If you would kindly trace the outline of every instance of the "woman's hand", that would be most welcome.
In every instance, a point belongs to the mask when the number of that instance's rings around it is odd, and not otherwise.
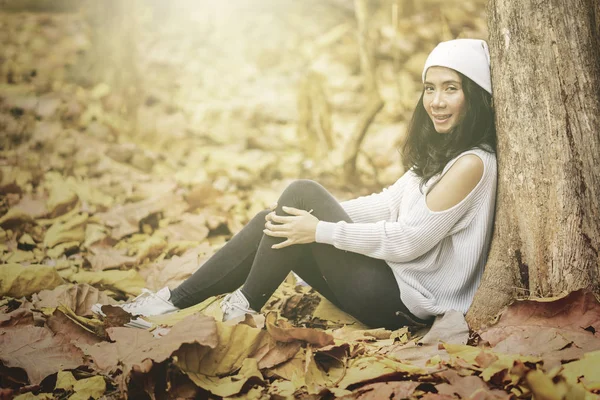
[[[315,241],[316,228],[319,221],[311,212],[290,207],[283,206],[282,209],[291,216],[279,216],[272,212],[267,214],[265,228],[263,232],[269,236],[286,238],[288,239],[271,247],[277,249],[283,248],[295,244],[302,244],[311,243]]]

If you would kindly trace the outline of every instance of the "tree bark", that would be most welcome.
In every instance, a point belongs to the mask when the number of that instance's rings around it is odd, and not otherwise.
[[[589,288],[598,293],[600,233],[600,109],[600,3],[596,0],[551,0],[542,4],[536,0],[490,0],[488,7],[493,88],[498,136],[498,158],[499,168],[495,231],[483,279],[467,318],[472,328],[477,328],[487,323],[515,297],[545,297],[582,288]]]

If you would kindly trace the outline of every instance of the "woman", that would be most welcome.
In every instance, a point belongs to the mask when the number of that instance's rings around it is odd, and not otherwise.
[[[425,323],[433,317],[452,309],[467,312],[482,274],[491,238],[495,202],[496,180],[495,135],[488,48],[484,40],[458,39],[439,44],[428,57],[423,70],[423,92],[414,112],[403,154],[403,161],[409,169],[396,183],[379,193],[339,203],[323,187],[312,181],[300,180],[293,183],[283,192],[274,211],[262,211],[189,278],[173,291],[165,288],[156,293],[147,292],[122,307],[133,314],[149,316],[170,312],[196,304],[211,296],[232,292],[223,301],[224,320],[257,313],[291,270],[329,300],[368,326],[392,329]]]

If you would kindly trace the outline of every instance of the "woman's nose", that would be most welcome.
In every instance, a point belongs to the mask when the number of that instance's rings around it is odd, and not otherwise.
[[[443,100],[441,92],[437,91],[438,92],[435,92],[432,98],[431,105],[432,107],[437,108],[442,108],[445,106],[445,102]]]

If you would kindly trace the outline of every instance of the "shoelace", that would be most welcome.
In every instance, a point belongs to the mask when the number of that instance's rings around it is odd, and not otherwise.
[[[246,313],[252,313],[252,310],[251,310],[240,305],[230,301],[234,294],[235,293],[230,293],[225,296],[221,304],[221,311],[225,314],[226,314],[236,309],[237,309]]]
[[[122,309],[128,312],[133,308],[142,305],[150,299],[156,297],[156,294],[148,289],[144,288],[143,287],[142,292],[142,293],[129,302],[126,303],[122,305]]]
[[[229,312],[233,311],[234,307],[229,301],[231,299],[232,295],[232,293],[226,295],[221,303],[221,311],[225,314],[229,313]]]

